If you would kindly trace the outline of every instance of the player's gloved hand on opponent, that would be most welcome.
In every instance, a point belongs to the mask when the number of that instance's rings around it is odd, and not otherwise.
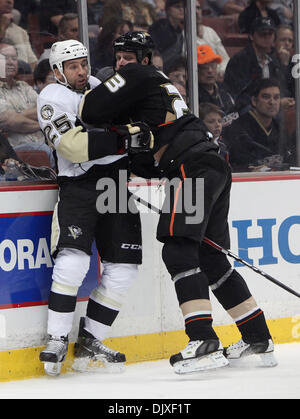
[[[96,77],[97,78],[102,82],[104,83],[106,81],[110,78],[115,74],[115,71],[113,67],[111,66],[107,66],[102,68],[97,72]]]
[[[117,132],[120,137],[120,149],[124,148],[129,154],[134,154],[148,151],[152,149],[154,145],[154,138],[152,133],[149,127],[146,123],[141,122],[132,123],[132,124],[113,126],[110,130]]]
[[[144,153],[138,153],[130,155],[130,170],[133,175],[147,179],[156,178],[161,178],[162,174],[158,168],[151,152],[146,152]]]

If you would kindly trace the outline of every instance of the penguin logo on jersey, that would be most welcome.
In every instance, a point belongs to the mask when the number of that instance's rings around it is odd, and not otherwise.
[[[68,227],[70,233],[68,235],[69,237],[73,237],[73,238],[75,241],[78,237],[82,235],[82,231],[81,228],[73,225]]]
[[[45,120],[50,120],[52,117],[54,113],[54,110],[52,106],[48,105],[44,105],[41,109],[40,114],[41,112],[41,117]]]

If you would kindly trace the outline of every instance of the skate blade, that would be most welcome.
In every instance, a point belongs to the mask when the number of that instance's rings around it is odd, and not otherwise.
[[[238,358],[227,358],[229,361],[231,366],[237,366],[256,367],[267,368],[276,367],[278,364],[273,352],[268,352],[270,353],[253,354],[249,354],[242,356]]]
[[[44,369],[45,373],[49,376],[56,376],[60,375],[61,370],[62,366],[62,363],[60,362],[56,363],[50,362],[44,362]]]
[[[262,362],[262,366],[270,368],[270,367],[274,367],[278,365],[278,363],[275,357],[273,352],[268,352],[270,353],[259,354],[260,357]]]
[[[174,370],[176,374],[188,374],[198,372],[215,369],[227,366],[230,362],[223,356],[222,351],[218,351],[202,357],[189,359],[180,361],[174,364]]]
[[[84,372],[93,372],[114,373],[122,373],[125,369],[125,363],[110,363],[104,360],[98,359],[92,359],[87,357],[85,358],[75,358],[72,367],[74,371],[83,373]]]

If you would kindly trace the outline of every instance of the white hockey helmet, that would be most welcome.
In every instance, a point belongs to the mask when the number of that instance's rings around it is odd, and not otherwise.
[[[50,66],[53,71],[56,66],[60,73],[63,77],[64,81],[58,80],[56,76],[55,77],[60,83],[66,86],[70,86],[64,74],[63,62],[74,59],[81,58],[88,58],[88,51],[86,47],[80,42],[76,40],[66,40],[64,41],[59,41],[54,43],[51,48],[49,59]],[[90,75],[90,63],[89,65],[89,69],[88,78]]]

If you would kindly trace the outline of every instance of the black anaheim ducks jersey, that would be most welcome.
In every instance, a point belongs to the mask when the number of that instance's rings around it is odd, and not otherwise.
[[[158,70],[153,65],[147,66],[131,63],[123,67],[105,82],[86,94],[81,105],[81,116],[83,121],[88,124],[99,125],[107,123],[116,124],[121,124],[141,121],[145,122],[150,126],[155,138],[155,150],[159,149],[162,145],[170,143],[179,129],[188,122],[197,118],[191,114],[184,100],[177,89],[170,81],[164,73]]]

